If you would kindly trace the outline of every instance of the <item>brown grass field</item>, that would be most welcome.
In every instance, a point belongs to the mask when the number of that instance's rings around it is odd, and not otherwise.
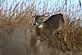
[[[19,13],[16,13],[16,17],[14,11],[13,12],[12,10],[13,14],[11,17],[9,12],[8,16],[6,16],[6,11],[3,16],[2,11],[1,9],[0,14],[0,55],[82,55],[82,27],[80,27],[79,22],[79,20],[75,21],[71,21],[73,22],[66,20],[66,22],[63,30],[58,31],[57,34],[56,34],[51,37],[46,37],[46,35],[40,36],[42,37],[38,39],[38,36],[36,34],[36,30],[34,26],[33,27],[34,17],[33,19],[31,9],[29,9],[27,8],[26,10]],[[45,38],[42,38],[43,37]]]

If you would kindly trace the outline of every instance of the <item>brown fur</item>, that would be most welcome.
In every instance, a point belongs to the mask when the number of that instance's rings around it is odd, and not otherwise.
[[[39,21],[39,16],[36,16],[35,18],[35,22],[37,22],[39,24],[43,23],[41,24],[43,24],[43,28],[40,28],[36,27],[36,34],[39,36],[43,36],[45,33],[47,37],[48,36],[52,35],[56,33],[56,31],[61,30],[63,28],[64,22],[63,15],[61,14],[55,14],[57,15],[53,15],[46,20],[46,21],[42,23],[41,20],[39,23],[38,19]]]

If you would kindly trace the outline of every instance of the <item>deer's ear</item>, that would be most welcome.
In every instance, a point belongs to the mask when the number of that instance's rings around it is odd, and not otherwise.
[[[45,15],[42,15],[42,17],[45,17]]]

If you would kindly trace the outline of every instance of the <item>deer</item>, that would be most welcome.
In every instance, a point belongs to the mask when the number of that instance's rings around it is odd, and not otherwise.
[[[57,32],[58,31],[63,29],[64,25],[64,21],[63,14],[59,13],[60,14],[51,15],[48,19],[44,21],[44,19],[45,15],[37,15],[33,16],[36,18],[34,18],[35,22],[34,20],[34,25],[36,28],[36,35],[43,37],[45,35],[48,37],[55,35]]]

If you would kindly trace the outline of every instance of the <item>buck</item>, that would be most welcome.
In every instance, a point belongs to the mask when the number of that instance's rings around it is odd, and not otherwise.
[[[34,25],[36,28],[36,34],[39,36],[47,35],[48,36],[54,35],[56,32],[62,29],[63,29],[64,23],[64,19],[62,14],[60,13],[61,14],[56,14],[51,16],[45,21],[43,21],[45,16],[43,15],[36,15],[35,18]]]

